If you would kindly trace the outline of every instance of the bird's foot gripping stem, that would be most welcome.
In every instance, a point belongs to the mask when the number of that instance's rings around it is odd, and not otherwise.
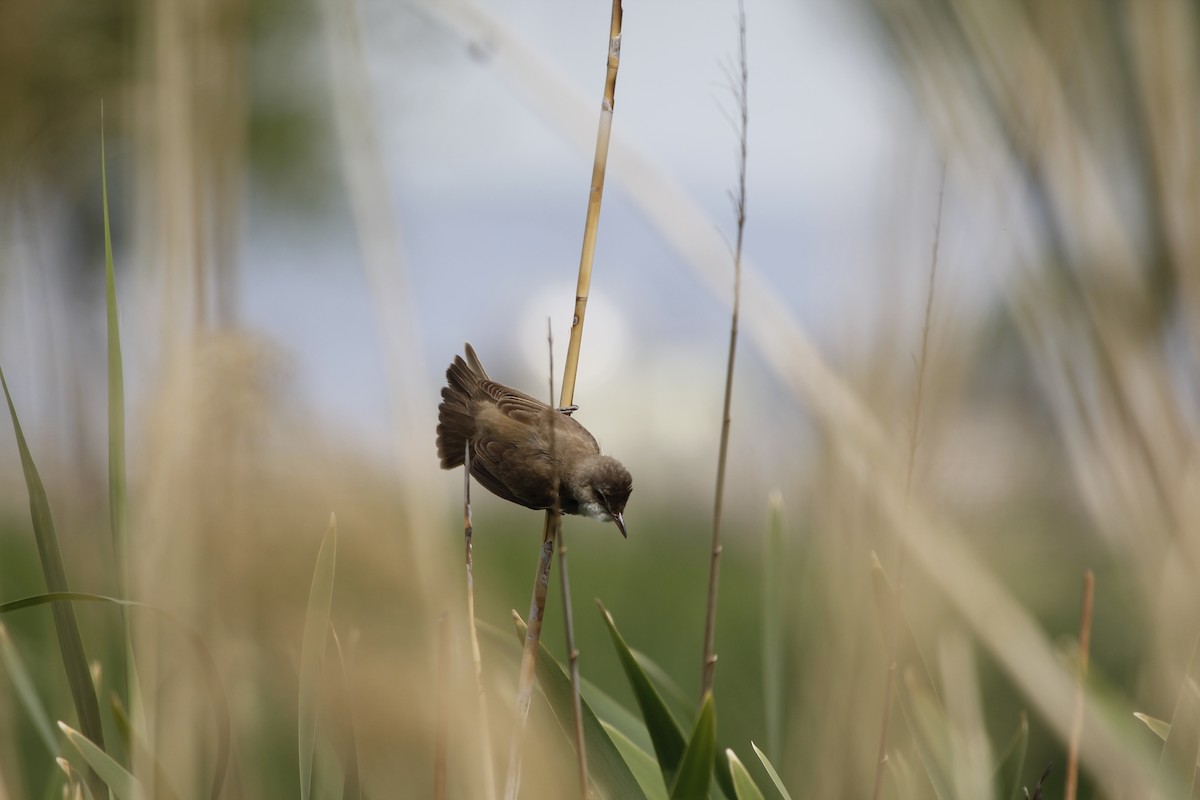
[[[578,405],[571,404],[573,405],[561,408],[557,408],[556,410],[563,414],[570,417],[572,413],[578,410]]]

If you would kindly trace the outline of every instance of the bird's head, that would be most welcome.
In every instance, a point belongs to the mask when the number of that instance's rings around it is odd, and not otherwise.
[[[580,514],[598,520],[615,522],[622,535],[627,538],[627,534],[623,519],[623,512],[632,489],[632,477],[626,468],[614,458],[603,455],[596,455],[586,460],[574,474],[568,478],[567,483],[579,505]]]

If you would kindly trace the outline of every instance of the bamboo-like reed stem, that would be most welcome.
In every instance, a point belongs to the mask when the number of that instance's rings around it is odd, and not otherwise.
[[[731,405],[738,332],[741,290],[741,267],[746,215],[746,183],[748,108],[747,90],[748,82],[745,11],[743,1],[739,0],[739,50],[738,73],[733,80],[733,90],[738,109],[737,129],[739,136],[738,191],[734,199],[737,231],[734,258],[734,276],[733,299],[727,367],[725,380],[722,423],[720,439],[714,505],[711,555],[701,677],[701,699],[712,690],[717,657],[714,651],[715,623],[720,567],[721,544],[720,533],[731,418]]]
[[[1067,772],[1065,781],[1064,800],[1075,800],[1077,795],[1079,751],[1083,733],[1084,715],[1085,685],[1088,673],[1090,644],[1094,599],[1094,572],[1089,568],[1084,575],[1084,585],[1080,624],[1078,673],[1072,722],[1068,744]]]
[[[473,667],[477,693],[477,708],[484,777],[485,799],[491,800],[495,799],[495,772],[488,707],[483,678],[481,657],[475,613],[473,569],[473,525],[470,496],[471,443],[469,439],[465,445],[464,468],[464,530],[468,625]]]
[[[940,236],[944,204],[944,193],[947,163],[943,159],[940,182],[937,213],[923,320],[920,354],[917,362],[914,406],[910,426],[905,481],[905,501],[907,505],[911,492],[924,398],[924,387],[940,245]],[[887,745],[889,734],[899,647],[898,601],[889,605],[890,613],[886,621],[887,641],[887,656],[882,714],[872,797],[877,800],[881,797],[884,768],[887,761]],[[902,541],[898,543],[894,583],[898,600],[902,592],[906,558],[906,550]]]
[[[566,409],[572,405],[597,235],[615,100],[615,88],[620,59],[622,20],[622,0],[613,0],[606,76],[589,197],[573,315],[559,406]],[[520,672],[517,699],[517,721],[511,743],[504,800],[516,800],[520,784],[521,750],[532,694],[538,646],[544,614],[549,575],[559,519],[556,511],[552,508],[546,514]]]
[[[615,89],[620,57],[623,14],[621,0],[613,0],[607,68],[585,224],[585,228],[578,275],[576,295],[559,407],[568,408],[573,401],[582,335],[591,277],[606,170],[615,100]]]

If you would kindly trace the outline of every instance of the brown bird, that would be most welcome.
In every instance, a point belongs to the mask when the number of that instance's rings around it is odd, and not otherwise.
[[[443,470],[463,465],[468,441],[471,445],[470,472],[480,484],[499,497],[532,509],[553,509],[556,477],[560,486],[558,507],[564,514],[579,514],[598,520],[615,522],[622,535],[627,536],[622,514],[632,489],[632,477],[623,465],[610,456],[602,455],[594,437],[569,415],[526,394],[491,380],[470,344],[465,345],[466,360],[457,355],[446,374],[448,385],[442,389],[436,442]]]

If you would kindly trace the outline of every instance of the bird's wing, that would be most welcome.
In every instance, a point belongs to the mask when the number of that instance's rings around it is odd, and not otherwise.
[[[503,499],[533,509],[545,508],[549,504],[545,498],[526,496],[521,492],[522,486],[510,486],[497,477],[504,472],[499,466],[512,457],[516,449],[514,445],[501,439],[485,436],[475,440],[471,468],[471,473],[482,486]]]
[[[479,388],[496,406],[503,414],[517,421],[527,425],[532,425],[536,423],[540,415],[552,410],[548,405],[525,393],[491,380],[484,379],[479,382]]]

